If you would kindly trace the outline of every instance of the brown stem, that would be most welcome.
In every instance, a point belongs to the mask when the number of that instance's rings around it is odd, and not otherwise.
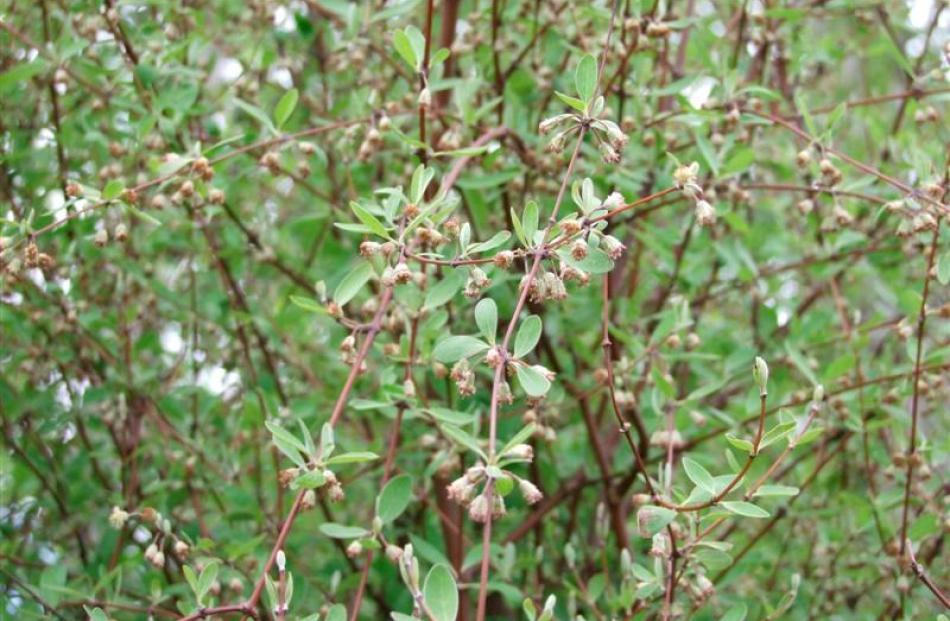
[[[926,309],[930,286],[930,278],[934,267],[936,252],[939,240],[939,221],[932,236],[924,279],[921,303],[917,323],[917,333],[915,359],[913,377],[913,393],[911,409],[911,427],[908,443],[906,479],[902,512],[900,542],[900,553],[903,554],[907,548],[907,534],[911,491],[913,480],[917,430],[919,414],[920,381],[923,344],[927,315]]]

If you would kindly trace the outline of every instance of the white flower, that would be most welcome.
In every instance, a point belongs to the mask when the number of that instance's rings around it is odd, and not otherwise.
[[[712,226],[716,220],[716,212],[713,206],[708,201],[700,199],[695,206],[695,215],[697,220],[700,225],[705,227]]]
[[[429,107],[431,104],[431,93],[428,88],[424,88],[419,92],[418,102],[419,106],[424,107]]]
[[[519,489],[525,501],[530,505],[537,503],[543,498],[543,495],[539,489],[531,482],[525,479],[519,479]]]
[[[613,192],[602,202],[602,207],[606,209],[611,210],[619,208],[625,206],[625,200],[623,196],[618,192]]]
[[[471,500],[472,492],[474,491],[475,485],[469,480],[467,476],[462,476],[452,482],[447,488],[447,495],[449,499],[459,504],[464,506]]]
[[[604,245],[604,248],[608,255],[613,260],[617,260],[622,254],[625,248],[623,244],[616,238],[610,235],[605,235],[602,240]]]
[[[673,174],[674,181],[679,188],[683,188],[689,185],[697,184],[696,183],[698,177],[699,167],[698,162],[693,162],[687,166],[681,166],[676,169]]]
[[[112,527],[116,529],[122,528],[129,517],[129,513],[116,506],[114,506],[109,517],[109,522]]]
[[[469,515],[472,520],[479,523],[483,523],[487,521],[490,514],[488,498],[483,494],[479,494],[472,502],[469,508]]]
[[[180,559],[185,559],[188,554],[190,549],[187,543],[183,541],[179,540],[174,543],[173,549],[176,556]]]
[[[505,453],[505,457],[528,461],[530,462],[533,458],[533,449],[530,445],[522,443],[514,446]]]

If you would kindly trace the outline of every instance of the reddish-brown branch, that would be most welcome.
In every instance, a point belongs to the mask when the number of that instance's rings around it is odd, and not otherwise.
[[[923,344],[927,315],[926,308],[929,294],[931,274],[934,268],[936,252],[939,240],[939,223],[932,235],[924,278],[922,296],[917,323],[916,346],[913,379],[913,392],[911,410],[911,428],[908,442],[906,478],[902,512],[899,547],[902,555],[907,548],[907,531],[909,523],[909,514],[911,491],[913,482],[916,447],[916,441],[919,413],[920,383]]]

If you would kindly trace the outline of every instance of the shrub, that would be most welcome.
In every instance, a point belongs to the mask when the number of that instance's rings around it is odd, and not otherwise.
[[[946,103],[949,57],[946,3],[540,2],[495,0],[114,2],[40,0],[10,6],[0,22],[2,253],[2,501],[4,614],[17,618],[471,619],[929,619],[947,607],[947,490],[950,280]]]

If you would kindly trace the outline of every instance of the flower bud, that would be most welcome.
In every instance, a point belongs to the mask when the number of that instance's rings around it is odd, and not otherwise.
[[[174,543],[173,550],[178,559],[183,560],[187,557],[190,551],[188,544],[181,540],[179,540]]]
[[[602,240],[603,242],[604,248],[608,255],[612,260],[616,260],[620,258],[625,248],[623,244],[616,238],[611,235],[605,235]]]
[[[399,547],[393,544],[387,544],[385,550],[386,555],[389,560],[393,562],[399,562],[403,555],[403,550]]]
[[[526,503],[530,505],[537,503],[543,498],[543,495],[539,489],[531,482],[524,479],[519,479],[519,489]]]
[[[712,226],[716,220],[716,212],[713,206],[707,201],[702,199],[697,201],[695,207],[695,214],[697,221],[700,226],[707,227]]]
[[[765,397],[767,394],[767,384],[769,376],[769,369],[767,364],[764,359],[756,356],[753,367],[753,377],[759,388],[760,397]]]
[[[530,462],[533,458],[533,449],[531,445],[522,443],[523,444],[518,444],[512,447],[505,452],[504,457],[522,460]]]
[[[622,195],[618,192],[612,192],[603,202],[601,206],[606,209],[611,210],[620,208],[625,205],[625,201]]]
[[[424,88],[419,92],[418,102],[419,106],[425,108],[429,107],[431,104],[431,93],[428,88]]]
[[[484,494],[480,494],[474,499],[469,507],[469,516],[474,522],[483,523],[488,520],[490,508],[489,507],[488,499]]]
[[[363,546],[358,540],[354,540],[348,545],[346,549],[346,553],[349,558],[356,558],[361,554],[363,550]]]

